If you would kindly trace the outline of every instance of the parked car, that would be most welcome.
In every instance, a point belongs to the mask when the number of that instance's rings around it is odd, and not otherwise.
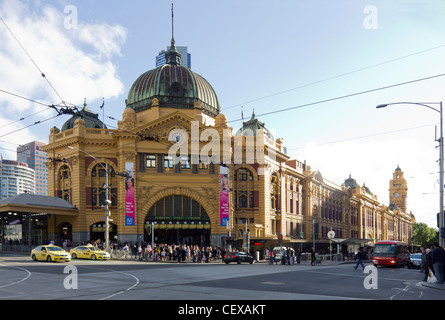
[[[75,259],[79,258],[95,260],[109,260],[110,258],[110,254],[95,247],[90,245],[85,245],[87,246],[80,246],[73,249],[70,252],[72,258]]]
[[[254,259],[255,258],[251,255],[247,253],[243,252],[233,252],[231,253],[227,253],[224,257],[223,261],[227,264],[228,264],[231,262],[235,262],[239,264],[240,264],[243,262],[248,262],[251,264],[253,263]]]
[[[69,262],[71,259],[71,255],[60,247],[52,245],[43,245],[37,247],[31,251],[31,258],[35,261],[39,261],[37,260],[50,262],[57,261],[62,261]]]
[[[409,259],[408,257],[407,265],[409,269],[416,268],[421,268],[422,259],[421,254],[422,253],[418,253],[416,254],[410,254]]]

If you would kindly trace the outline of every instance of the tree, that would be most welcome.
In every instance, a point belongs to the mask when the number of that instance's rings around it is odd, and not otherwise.
[[[436,230],[433,228],[428,227],[428,225],[424,223],[415,223],[413,226],[413,235],[412,240],[414,244],[424,246],[430,246],[436,241],[438,241],[437,236]]]

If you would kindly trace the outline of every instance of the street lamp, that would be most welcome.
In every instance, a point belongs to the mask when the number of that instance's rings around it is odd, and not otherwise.
[[[440,102],[417,103],[413,102],[400,102],[384,104],[379,105],[375,108],[384,108],[391,105],[403,104],[407,104],[416,105],[428,108],[434,110],[440,114],[440,139],[435,141],[439,141],[440,156],[439,161],[440,173],[440,184],[439,219],[439,242],[441,247],[445,246],[444,245],[444,238],[441,234],[441,230],[443,230],[444,226],[444,151],[443,128],[443,107],[442,101]],[[430,105],[439,105],[439,109],[433,107]]]
[[[111,202],[109,199],[109,184],[108,180],[109,176],[108,167],[108,163],[105,163],[105,166],[95,157],[89,153],[83,150],[78,149],[71,146],[67,146],[68,149],[75,150],[82,152],[93,158],[94,160],[98,162],[101,167],[105,170],[106,174],[105,179],[106,177],[105,196],[106,200],[105,201],[105,234],[106,252],[109,252],[109,223],[110,219],[109,218],[110,214],[109,209],[109,204],[110,206]]]

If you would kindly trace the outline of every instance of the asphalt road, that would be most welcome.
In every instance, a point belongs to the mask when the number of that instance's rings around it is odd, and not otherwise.
[[[201,264],[152,263],[133,261],[98,261],[76,260],[66,263],[33,262],[28,256],[0,255],[0,300],[126,300],[175,301],[181,305],[187,302],[212,301],[238,301],[238,303],[255,301],[259,304],[273,301],[322,300],[445,300],[445,290],[423,286],[422,280],[423,276],[419,270],[380,268],[369,269],[370,273],[365,273],[361,270],[354,270],[352,264],[330,264],[311,266],[307,264],[297,265],[270,265],[263,263],[226,265],[221,263]]]

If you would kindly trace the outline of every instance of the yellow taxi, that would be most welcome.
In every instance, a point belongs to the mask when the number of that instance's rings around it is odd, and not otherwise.
[[[71,250],[70,251],[71,257],[74,259],[81,258],[81,259],[102,260],[107,260],[111,258],[110,254],[104,251],[103,251],[96,247],[90,245],[87,245],[83,246],[79,246]]]
[[[42,245],[35,248],[31,251],[31,258],[35,261],[39,261],[37,260],[50,262],[55,261],[63,261],[68,262],[72,259],[71,258],[70,254],[60,247],[53,245]]]

